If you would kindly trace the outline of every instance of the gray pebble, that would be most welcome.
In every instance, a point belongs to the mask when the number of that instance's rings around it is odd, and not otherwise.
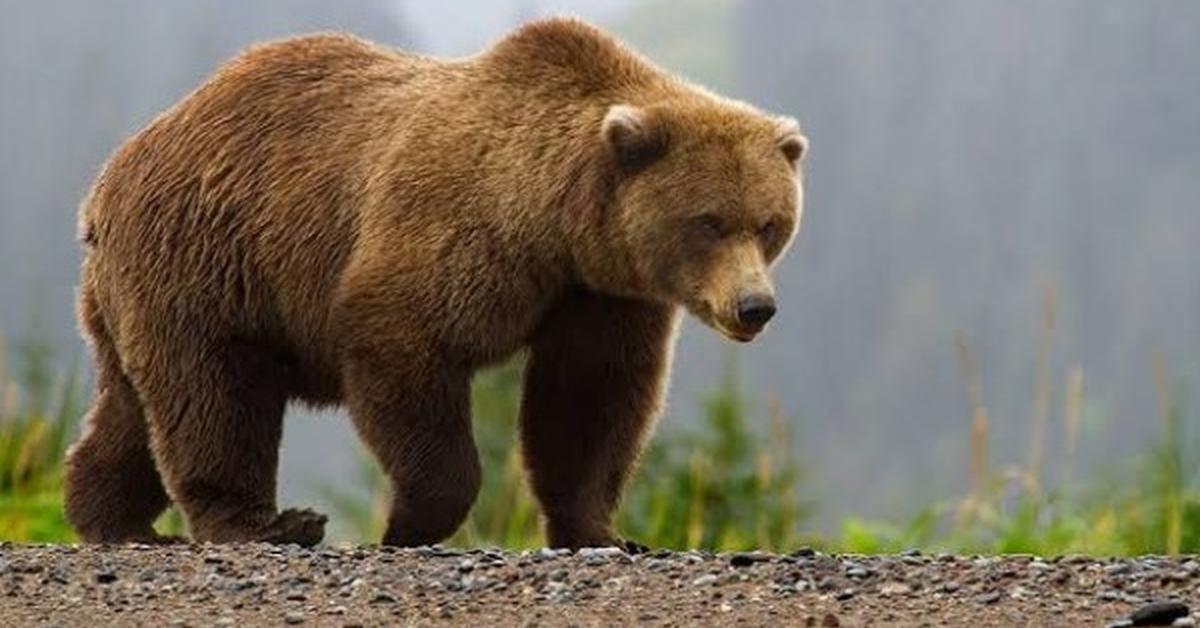
[[[1174,620],[1188,616],[1190,612],[1185,604],[1175,601],[1160,601],[1147,604],[1139,608],[1131,614],[1129,618],[1134,626],[1159,626],[1170,625]]]
[[[392,595],[384,591],[378,591],[370,598],[369,602],[373,604],[389,603],[396,603],[396,598]]]
[[[1119,562],[1104,566],[1104,572],[1108,575],[1113,576],[1118,575],[1122,575],[1130,573],[1132,569],[1128,563],[1123,562]]]
[[[711,574],[705,574],[694,579],[691,584],[696,587],[710,586],[717,584],[719,580],[718,576]]]
[[[871,573],[866,569],[859,566],[852,566],[846,569],[846,576],[855,579],[863,579],[868,577]]]
[[[985,593],[977,597],[977,601],[982,604],[989,605],[999,602],[1002,597],[1001,593],[994,591],[992,592]]]

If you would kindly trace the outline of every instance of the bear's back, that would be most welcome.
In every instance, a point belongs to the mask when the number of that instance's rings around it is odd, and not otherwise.
[[[98,212],[135,212],[149,205],[162,205],[162,199],[191,185],[199,187],[205,200],[223,200],[222,193],[239,196],[238,192],[265,191],[260,186],[271,183],[268,177],[255,176],[281,158],[300,158],[317,165],[318,159],[340,161],[337,150],[352,141],[369,137],[378,130],[369,127],[370,116],[346,115],[350,109],[364,105],[361,93],[389,85],[400,85],[436,61],[419,56],[393,51],[347,35],[315,34],[254,46],[220,67],[211,78],[124,143],[106,165],[89,199],[97,220],[102,220]]]
[[[389,105],[376,95],[402,85],[439,61],[398,52],[343,35],[320,34],[255,46],[224,65],[205,83],[145,127],[112,156],[81,209],[81,236],[88,248],[84,280],[95,284],[114,321],[130,316],[153,317],[184,306],[193,326],[227,330],[253,337],[264,333],[282,338],[310,335],[325,327],[329,297],[350,254],[358,228],[357,206],[363,178],[364,147],[386,132],[389,116],[376,110]]]

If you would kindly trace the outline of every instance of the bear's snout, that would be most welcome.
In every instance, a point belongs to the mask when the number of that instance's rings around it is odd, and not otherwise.
[[[777,311],[774,297],[769,294],[751,294],[740,297],[737,303],[737,321],[740,326],[748,331],[759,332]]]

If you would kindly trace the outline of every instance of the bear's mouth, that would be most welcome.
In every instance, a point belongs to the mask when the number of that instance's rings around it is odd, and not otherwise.
[[[748,343],[754,340],[765,327],[760,327],[756,329],[750,329],[740,325],[735,321],[726,322],[725,318],[719,315],[709,303],[701,302],[689,305],[688,309],[703,323],[727,338],[740,343]]]
[[[716,320],[714,327],[723,335],[732,340],[743,343],[748,343],[754,340],[762,328],[752,331],[728,326]]]

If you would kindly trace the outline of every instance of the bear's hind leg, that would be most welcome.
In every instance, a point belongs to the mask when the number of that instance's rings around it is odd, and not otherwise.
[[[86,421],[85,433],[72,447],[67,455],[64,504],[67,518],[83,540],[91,543],[148,542],[164,542],[176,539],[157,536],[151,524],[167,506],[168,500],[149,448],[147,428],[138,396],[121,368],[118,356],[92,299],[85,294],[81,304],[81,323],[91,337],[97,366],[96,398]]]
[[[269,351],[258,347],[230,343],[217,347],[160,353],[165,362],[143,370],[148,375],[145,382],[138,382],[149,413],[152,444],[168,490],[184,514],[193,537],[196,541],[293,543],[310,546],[322,541],[326,516],[305,509],[276,511],[276,477],[283,416],[287,397],[285,382],[280,379],[286,371],[270,357]]]

